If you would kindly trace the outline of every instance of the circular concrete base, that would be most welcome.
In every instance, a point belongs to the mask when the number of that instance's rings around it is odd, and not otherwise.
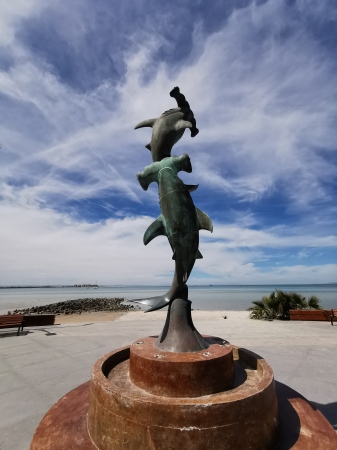
[[[137,439],[133,440],[135,429],[131,419],[138,419],[131,414],[127,421],[122,417],[112,417],[108,414],[106,423],[94,424],[101,405],[111,409],[111,403],[124,414],[132,413],[132,403],[125,402],[121,397],[107,400],[107,396],[99,394],[100,399],[97,398],[97,380],[94,375],[93,381],[85,383],[67,394],[56,403],[42,420],[35,433],[30,450],[54,450],[135,449],[174,449],[178,448],[195,449],[214,448],[218,450],[230,448],[257,448],[252,446],[244,447],[240,444],[229,447],[225,442],[217,441],[215,448],[207,440],[221,430],[221,423],[226,422],[227,418],[212,414],[214,403],[214,395],[202,397],[203,401],[199,405],[203,404],[206,411],[211,406],[211,417],[206,413],[206,422],[197,427],[191,426],[191,422],[187,422],[187,426],[173,429],[174,441],[167,439],[165,431],[166,425],[178,419],[170,416],[164,404],[159,418],[155,415],[137,418],[147,421],[151,418],[149,426],[140,427]],[[312,408],[307,400],[286,386],[276,382],[276,389],[279,406],[279,440],[274,450],[332,450],[337,448],[337,437],[332,427],[319,411]],[[123,377],[123,373],[128,363],[129,347],[112,353],[98,361],[95,366],[100,366],[106,382],[110,383],[118,380],[119,375]],[[255,378],[265,361],[245,349],[239,349],[235,351],[238,360],[242,360],[247,378],[237,381],[238,385],[234,390]],[[119,444],[113,446],[105,439],[97,446],[93,444],[87,429],[87,417],[89,410],[89,430],[93,435],[93,427],[108,427],[118,433]],[[169,402],[175,401],[177,408],[180,403],[180,410],[189,409],[196,399],[176,399],[169,398]],[[239,419],[239,432],[251,427],[251,422]],[[261,425],[268,424],[268,419],[260,417]],[[139,439],[143,440],[143,446],[139,446]],[[210,419],[216,422],[207,423]],[[243,363],[243,355],[247,357]],[[188,443],[181,445],[184,440]],[[260,395],[256,399],[258,404]],[[89,396],[91,405],[89,409]]]
[[[169,352],[156,348],[156,338],[147,337],[133,343],[130,348],[129,378],[132,384],[150,394],[163,397],[199,397],[225,391],[233,386],[235,376],[232,346],[228,342],[216,337],[202,337],[207,344],[207,349],[191,352]]]
[[[222,363],[230,356],[233,364],[232,350],[229,354],[219,343],[224,341],[208,337],[210,347],[199,352],[187,353],[174,353],[162,352],[154,346],[155,338],[146,338],[139,340],[145,344],[128,347],[128,355],[125,349],[119,349],[98,360],[92,371],[91,390],[88,417],[88,429],[92,440],[100,450],[131,449],[143,450],[152,449],[188,449],[231,450],[235,448],[243,450],[272,450],[278,438],[278,411],[273,372],[265,360],[246,350],[233,348],[234,354],[235,381],[231,389],[216,391],[212,394],[187,397],[168,395],[166,391],[173,387],[175,393],[180,392],[179,387],[180,382],[193,393],[193,388],[197,393],[208,387],[204,376],[200,376],[200,386],[197,377],[190,375],[196,372],[205,373],[200,369],[217,364],[220,375],[224,367]],[[132,382],[131,370],[139,369],[139,365],[131,366],[130,359],[134,350],[138,353],[137,361],[153,362],[153,354],[164,356],[160,361],[166,369],[159,370],[160,378],[173,379],[174,383],[168,382],[162,383],[163,395],[155,394],[140,388]],[[189,378],[194,381],[189,388],[186,382]],[[214,367],[210,375],[217,372]],[[141,349],[148,342],[147,348]],[[174,369],[176,359],[177,370]],[[171,361],[165,361],[171,357]]]

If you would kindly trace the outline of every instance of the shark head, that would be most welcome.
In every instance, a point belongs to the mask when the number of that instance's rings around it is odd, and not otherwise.
[[[161,170],[168,168],[172,170],[176,174],[181,171],[184,171],[190,173],[192,172],[192,167],[190,159],[188,155],[184,153],[180,156],[174,156],[162,159],[161,161],[152,163],[151,165],[145,167],[142,172],[137,173],[137,178],[141,186],[145,190],[147,190],[149,185],[153,182],[159,182],[159,174]]]

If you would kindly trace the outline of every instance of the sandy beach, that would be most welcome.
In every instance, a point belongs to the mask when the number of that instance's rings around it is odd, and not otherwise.
[[[90,323],[114,321],[153,321],[162,320],[164,324],[167,312],[168,311],[162,310],[160,311],[156,311],[149,313],[144,313],[144,311],[99,312],[94,312],[68,315],[62,314],[56,315],[55,324],[71,324]],[[240,320],[249,319],[249,311],[208,311],[194,310],[192,313],[192,317],[197,320],[225,320]]]
[[[61,325],[65,324],[78,323],[93,323],[100,322],[115,321],[123,315],[128,313],[121,310],[121,312],[87,312],[79,314],[73,314],[69,315],[61,314],[57,314],[55,318],[55,325],[59,324]]]

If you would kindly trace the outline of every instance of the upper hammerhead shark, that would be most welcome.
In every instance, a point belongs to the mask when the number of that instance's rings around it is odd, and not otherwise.
[[[144,147],[148,148],[151,151],[153,162],[161,161],[164,157],[170,157],[172,148],[179,140],[183,135],[186,128],[190,128],[192,137],[196,136],[199,131],[196,127],[196,123],[193,112],[190,108],[189,104],[186,100],[184,95],[180,93],[179,87],[175,87],[170,93],[170,96],[176,99],[178,107],[164,112],[159,118],[145,120],[136,125],[135,129],[146,127],[153,127],[151,142]]]
[[[136,125],[135,129],[146,127],[153,127],[151,142],[144,147],[148,148],[151,151],[153,162],[161,161],[163,158],[171,156],[171,149],[182,136],[186,128],[192,128],[191,122],[184,120],[185,115],[180,108],[175,108],[164,112],[159,118],[145,120]]]

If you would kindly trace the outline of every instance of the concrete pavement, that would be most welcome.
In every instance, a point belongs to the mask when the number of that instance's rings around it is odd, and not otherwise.
[[[29,329],[29,333],[16,337],[14,328],[7,336],[0,338],[0,450],[28,450],[35,429],[44,415],[58,399],[80,384],[90,379],[91,368],[98,358],[116,348],[127,345],[142,337],[159,334],[163,326],[165,312],[146,314],[138,312],[125,315],[113,322],[75,324]],[[236,345],[250,349],[265,358],[274,370],[275,379],[288,385],[302,394],[320,409],[337,431],[337,326],[332,326],[327,322],[286,322],[276,321],[270,322],[249,320],[245,312],[212,312],[193,311],[193,317],[196,328],[202,333],[221,337]],[[0,335],[4,334],[2,329]]]

